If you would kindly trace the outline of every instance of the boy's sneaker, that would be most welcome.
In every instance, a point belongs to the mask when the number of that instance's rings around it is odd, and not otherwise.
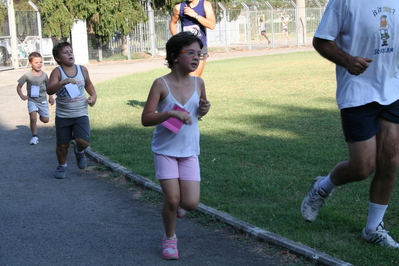
[[[30,145],[35,145],[39,143],[39,138],[37,136],[33,136],[30,141]]]
[[[61,165],[57,166],[57,167],[55,175],[55,178],[60,179],[66,178],[67,172],[67,166],[62,166]]]
[[[75,148],[74,151],[77,161],[77,164],[80,169],[85,169],[87,166],[87,160],[84,152],[82,153],[77,152],[77,151]]]
[[[179,258],[178,253],[177,245],[178,239],[176,238],[171,240],[163,239],[162,244],[163,248],[162,253],[162,258],[166,260],[174,260]]]
[[[301,207],[302,216],[306,221],[311,222],[315,221],[321,208],[325,203],[325,202],[331,195],[331,193],[327,194],[323,189],[319,188],[319,185],[320,181],[324,179],[326,177],[318,176],[314,181],[312,185],[312,187],[308,195],[309,196],[306,196],[302,202]]]
[[[182,209],[179,205],[177,212],[177,217],[180,218],[184,218],[186,214],[186,210]]]
[[[362,234],[362,240],[363,240],[369,243],[374,243],[384,247],[395,248],[399,248],[399,244],[388,234],[388,231],[384,230],[384,224],[382,221],[377,227],[375,232],[366,233],[366,228],[363,229]]]

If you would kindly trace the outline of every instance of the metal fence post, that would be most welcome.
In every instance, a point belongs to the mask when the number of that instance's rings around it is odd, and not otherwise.
[[[248,49],[251,50],[252,50],[251,37],[251,29],[250,16],[249,7],[243,2],[241,2],[242,6],[246,9],[246,21],[247,25],[246,26],[248,42]]]
[[[227,54],[228,51],[228,39],[227,22],[227,12],[225,7],[219,2],[218,3],[219,7],[223,10],[223,22],[225,38],[225,50]]]
[[[43,49],[42,32],[42,23],[40,13],[40,11],[36,5],[31,1],[28,2],[36,12],[37,18],[38,29],[39,43],[39,51],[42,56],[43,56]]]
[[[265,3],[268,7],[270,10],[271,18],[271,20],[272,24],[271,22],[272,38],[271,36],[272,40],[272,48],[276,47],[275,46],[274,39],[274,33],[275,35],[274,28],[274,21],[273,8],[269,2],[267,0]]]
[[[154,11],[151,6],[151,2],[152,1],[148,0],[147,4],[148,6],[149,28],[150,42],[151,51],[151,55],[152,57],[156,57],[156,49],[155,30],[155,22]]]
[[[12,62],[14,69],[18,69],[19,67],[18,57],[17,38],[16,27],[15,18],[15,14],[13,4],[13,0],[8,0],[7,3],[8,12],[9,24],[11,39],[12,58]]]
[[[292,1],[290,1],[291,5],[294,7],[295,11],[295,15],[296,37],[296,45],[299,46],[299,23],[298,12],[298,8],[296,4]]]
[[[314,0],[316,4],[319,8],[319,18],[321,19],[323,13],[322,12],[322,7],[320,3],[316,0]]]

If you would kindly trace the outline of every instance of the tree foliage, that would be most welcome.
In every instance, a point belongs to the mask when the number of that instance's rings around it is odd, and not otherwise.
[[[136,24],[145,20],[146,18],[143,7],[138,0],[119,0],[115,1],[97,0],[42,0],[39,4],[43,21],[43,33],[50,36],[63,37],[69,36],[75,19],[80,19],[86,21],[90,33],[94,33],[98,39],[105,43],[117,32],[119,32],[124,35],[130,33],[132,29]]]

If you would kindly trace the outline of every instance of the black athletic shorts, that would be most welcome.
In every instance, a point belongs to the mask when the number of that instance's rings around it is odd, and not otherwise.
[[[69,142],[75,138],[79,138],[84,140],[90,142],[91,137],[90,136],[90,125],[88,116],[84,116],[75,118],[60,118],[56,116],[55,123],[56,127],[56,131],[57,145],[65,144]]]
[[[399,99],[397,101],[389,105],[382,105],[376,102],[373,102],[362,106],[349,108],[345,108],[341,110],[341,122],[346,142],[354,142],[367,140],[371,138],[377,134],[380,129],[378,118],[382,118],[390,121],[395,123],[399,123]]]

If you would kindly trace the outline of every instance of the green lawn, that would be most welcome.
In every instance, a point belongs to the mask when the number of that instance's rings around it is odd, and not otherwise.
[[[202,181],[201,202],[264,229],[321,251],[356,265],[393,265],[399,263],[399,252],[363,243],[360,238],[367,218],[369,180],[337,188],[328,203],[322,210],[317,221],[311,224],[303,220],[300,211],[301,202],[308,192],[312,181],[317,175],[325,175],[340,161],[345,160],[347,155],[346,146],[341,131],[339,113],[335,101],[335,84],[334,65],[322,58],[315,52],[294,53],[208,62],[203,77],[206,83],[208,97],[212,105],[210,112],[200,123],[201,137],[201,163]],[[135,74],[99,83],[96,87],[99,98],[95,108],[90,109],[92,129],[92,149],[138,174],[155,181],[151,142],[153,128],[144,128],[140,122],[141,114],[150,87],[154,79],[170,71],[166,68]],[[385,218],[385,223],[392,236],[399,241],[398,197],[395,193]]]

